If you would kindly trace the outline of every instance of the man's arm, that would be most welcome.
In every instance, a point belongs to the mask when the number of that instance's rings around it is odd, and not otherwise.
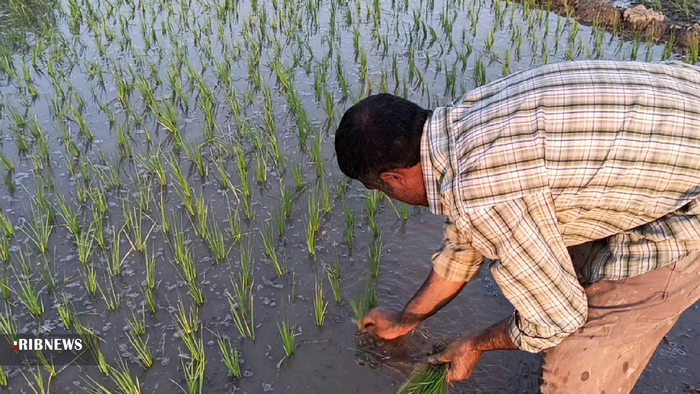
[[[365,317],[364,321],[369,330],[380,337],[386,339],[393,339],[406,334],[414,328],[421,322],[434,314],[458,295],[467,283],[477,275],[482,261],[481,254],[473,248],[463,234],[459,232],[453,223],[447,221],[444,230],[444,238],[442,246],[432,257],[433,269],[424,283],[401,312],[380,308],[373,309]]]
[[[401,312],[394,311],[383,308],[376,308],[370,311],[364,318],[365,329],[380,337],[386,339],[394,339],[404,335],[412,330],[421,322],[434,314],[458,295],[467,283],[462,281],[449,281],[443,278],[432,269],[427,279]]]
[[[414,327],[421,322],[434,314],[458,295],[467,283],[463,281],[450,281],[443,278],[432,269],[429,276],[420,288],[411,299],[402,312],[400,320],[400,324]]]

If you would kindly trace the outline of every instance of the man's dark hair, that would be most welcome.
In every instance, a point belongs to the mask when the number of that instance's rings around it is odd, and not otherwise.
[[[390,94],[377,94],[363,99],[347,110],[342,118],[335,135],[335,147],[338,164],[342,172],[349,177],[380,189],[388,187],[379,177],[381,173],[390,170],[408,168],[420,163],[420,145],[424,124],[432,112],[404,99]]]

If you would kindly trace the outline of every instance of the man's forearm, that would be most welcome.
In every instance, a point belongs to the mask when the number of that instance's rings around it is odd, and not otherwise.
[[[510,318],[506,318],[476,335],[471,340],[473,348],[481,352],[496,350],[517,350],[518,348],[512,341],[509,332]]]
[[[431,270],[429,276],[404,309],[401,316],[400,324],[407,326],[414,327],[419,323],[434,314],[458,295],[464,287],[466,283],[449,281],[444,279]]]

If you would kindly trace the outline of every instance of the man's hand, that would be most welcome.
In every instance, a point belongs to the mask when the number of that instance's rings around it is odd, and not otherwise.
[[[429,357],[428,362],[433,364],[450,363],[450,367],[447,378],[450,381],[457,381],[466,379],[470,376],[476,363],[484,352],[495,350],[514,350],[518,349],[510,338],[508,329],[511,318],[506,318],[483,331],[475,335],[458,339],[448,345],[444,351],[438,354]]]
[[[458,381],[466,379],[470,376],[475,365],[481,356],[483,352],[477,349],[472,338],[473,337],[458,339],[447,346],[444,351],[428,358],[428,363],[435,364],[450,363],[450,366],[447,377],[447,381]]]
[[[369,311],[364,318],[364,328],[369,332],[381,338],[389,340],[397,338],[406,334],[415,328],[416,324],[401,323],[402,312],[391,310],[379,307]]]

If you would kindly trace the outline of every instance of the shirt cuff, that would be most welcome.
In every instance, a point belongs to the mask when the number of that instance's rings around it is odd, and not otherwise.
[[[509,333],[511,340],[516,347],[521,350],[532,353],[537,353],[553,347],[557,345],[578,329],[578,328],[570,332],[566,331],[555,330],[550,328],[540,328],[544,331],[549,331],[547,334],[543,333],[542,336],[530,335],[523,331],[519,325],[522,321],[516,309],[512,315],[509,326]],[[528,324],[526,320],[523,324]]]

